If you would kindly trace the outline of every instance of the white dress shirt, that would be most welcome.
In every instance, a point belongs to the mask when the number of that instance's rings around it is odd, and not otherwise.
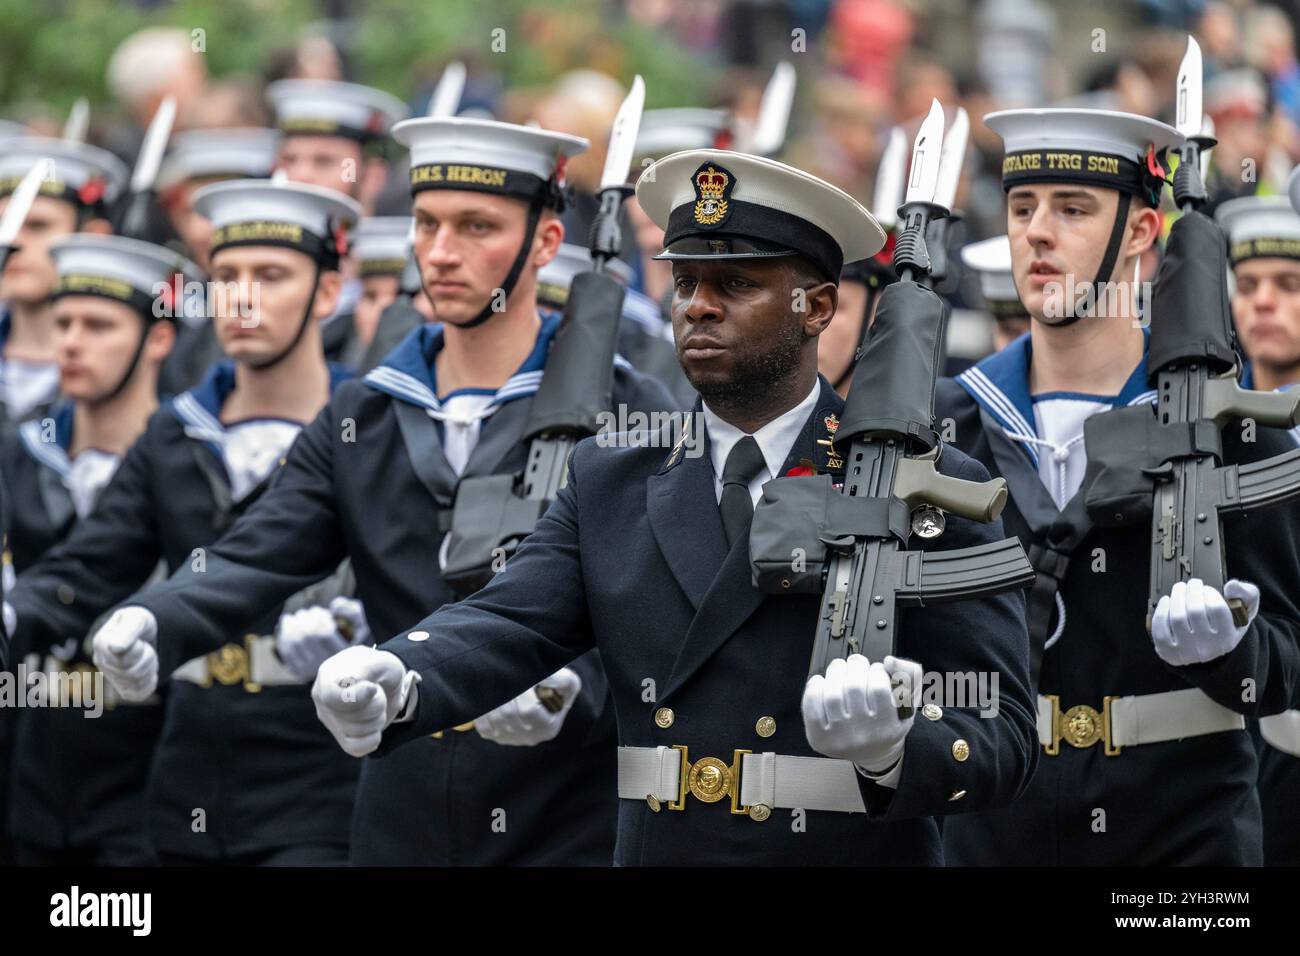
[[[756,507],[764,482],[780,476],[780,471],[796,441],[800,430],[811,415],[820,391],[820,381],[815,381],[809,394],[797,405],[757,430],[752,436],[758,444],[766,465],[766,472],[754,477],[749,486],[752,502]],[[727,458],[734,447],[747,433],[717,416],[705,402],[703,406],[703,413],[710,441],[710,452],[714,475],[715,497],[720,502],[723,487],[722,476]]]

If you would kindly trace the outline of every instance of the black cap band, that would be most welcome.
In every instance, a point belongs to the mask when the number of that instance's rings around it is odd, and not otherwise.
[[[110,277],[81,273],[68,273],[59,276],[50,300],[71,296],[92,296],[107,299],[127,305],[137,312],[149,323],[155,320],[154,304],[157,297],[140,290],[128,282]],[[173,317],[169,309],[168,314],[161,317]]]
[[[1277,238],[1260,237],[1230,243],[1229,258],[1233,265],[1245,260],[1255,258],[1283,258],[1300,260],[1300,239],[1292,238]]]
[[[228,247],[251,246],[266,246],[287,248],[302,252],[326,270],[338,268],[340,252],[333,237],[326,239],[309,231],[301,225],[267,220],[257,220],[248,222],[232,223],[214,230],[212,238],[210,255]]]
[[[1002,189],[1007,192],[1016,185],[1049,182],[1073,183],[1117,190],[1140,198],[1152,206],[1158,205],[1160,193],[1165,181],[1163,163],[1156,157],[1159,175],[1149,167],[1145,159],[1141,162],[1116,155],[1076,149],[1045,149],[1010,152],[1004,158],[1002,168]]]
[[[788,251],[777,253],[769,252],[765,255],[798,254],[810,259],[827,281],[837,282],[843,265],[843,253],[839,244],[826,232],[806,219],[766,206],[732,198],[728,202],[724,231],[713,232],[697,223],[695,203],[684,203],[670,212],[664,241],[665,249],[670,250],[682,239],[713,240],[723,244],[711,255],[720,258],[756,258],[756,252],[745,253],[729,251],[738,242],[765,243],[770,248],[782,248]],[[773,246],[771,237],[780,237],[780,246]]]
[[[566,203],[565,190],[553,179],[545,179],[529,173],[497,167],[460,163],[431,163],[411,167],[410,182],[412,196],[430,189],[450,189],[503,195],[529,202],[539,201],[543,207],[562,211]]]

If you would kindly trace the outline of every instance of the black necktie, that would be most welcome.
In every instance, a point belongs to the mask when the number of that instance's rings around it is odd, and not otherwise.
[[[753,514],[753,503],[749,489],[750,482],[766,469],[766,462],[756,440],[751,436],[744,436],[730,451],[723,469],[723,487],[720,502],[721,515],[729,546],[747,536]]]

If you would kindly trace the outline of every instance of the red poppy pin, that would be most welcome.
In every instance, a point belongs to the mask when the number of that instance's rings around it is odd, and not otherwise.
[[[90,206],[100,201],[105,194],[106,184],[105,180],[97,177],[87,180],[80,188],[77,193],[78,199],[83,205]]]
[[[811,462],[807,459],[802,459],[799,464],[793,467],[786,472],[785,477],[799,477],[814,476],[816,471]]]
[[[345,257],[348,253],[348,240],[346,227],[341,224],[335,227],[333,235],[338,256]]]

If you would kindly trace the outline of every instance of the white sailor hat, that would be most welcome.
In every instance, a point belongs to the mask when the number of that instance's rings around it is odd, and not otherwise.
[[[77,233],[59,239],[50,245],[49,251],[58,272],[53,298],[74,295],[87,295],[107,298],[131,306],[148,321],[162,317],[175,317],[175,310],[169,307],[162,310],[155,309],[155,303],[162,301],[169,306],[187,282],[201,282],[204,274],[194,263],[166,247],[120,236]]]
[[[723,147],[728,137],[729,114],[726,110],[699,108],[670,108],[645,111],[642,115],[633,153],[638,157],[658,157],[685,150]]]
[[[886,234],[868,211],[849,194],[801,170],[767,158],[726,150],[705,149],[677,152],[654,163],[643,172],[636,185],[637,200],[649,218],[665,230],[664,249],[655,259],[751,258],[804,255],[831,281],[838,281],[843,264],[871,257],[885,245]]]
[[[575,276],[581,273],[592,271],[595,264],[590,250],[583,246],[570,243],[562,243],[555,257],[538,270],[537,285],[537,299],[543,304],[558,307],[563,306],[567,300],[569,289]],[[606,267],[612,276],[625,285],[631,281],[632,273],[631,267],[617,257],[607,261]]]
[[[158,179],[158,187],[163,190],[191,179],[268,178],[275,164],[275,154],[280,135],[276,130],[263,128],[194,129],[172,136]]]
[[[232,246],[280,246],[303,252],[326,268],[336,268],[339,257],[347,253],[345,235],[361,218],[361,206],[351,198],[333,190],[305,184],[264,180],[235,180],[208,185],[196,192],[193,202],[196,211],[211,221],[213,228],[211,248],[214,255],[221,249]]]
[[[996,319],[1024,317],[1028,314],[1020,300],[1013,276],[1011,249],[1008,236],[1002,235],[967,245],[961,249],[961,258],[966,267],[978,275],[987,310]]]
[[[431,188],[476,191],[505,195],[558,208],[563,206],[564,167],[570,157],[586,151],[590,141],[580,137],[502,122],[461,117],[430,117],[406,120],[394,126],[393,137],[410,150],[410,180],[412,195]]]
[[[1215,218],[1227,235],[1229,246],[1229,260],[1234,265],[1249,258],[1289,258],[1300,259],[1300,216],[1293,207],[1291,199],[1281,196],[1249,196],[1222,203],[1215,211]]]
[[[337,136],[355,140],[364,144],[388,134],[394,124],[409,115],[409,110],[401,100],[383,91],[362,85],[334,81],[289,79],[278,81],[267,86],[266,95],[275,114],[277,128],[285,135]]]
[[[1113,189],[1133,195],[1155,207],[1167,174],[1163,151],[1181,146],[1184,138],[1171,126],[1136,114],[1094,109],[1046,109],[1001,110],[984,116],[984,123],[1004,140],[1005,154],[1001,173],[1004,192],[1021,183],[1066,182]]]
[[[359,261],[361,278],[377,275],[387,275],[400,276],[408,263],[411,251],[411,229],[412,219],[408,217],[367,217],[360,222],[352,234],[350,253]]]
[[[47,158],[53,162],[53,174],[42,181],[39,194],[61,199],[102,216],[105,207],[113,202],[121,192],[129,175],[126,166],[110,152],[87,144],[42,137],[26,137],[6,141],[0,155],[0,197],[12,192],[38,159]]]

